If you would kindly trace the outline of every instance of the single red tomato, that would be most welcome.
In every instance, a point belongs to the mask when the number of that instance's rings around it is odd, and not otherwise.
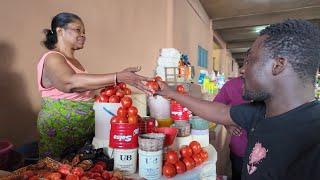
[[[86,176],[82,176],[80,180],[90,180],[90,178]]]
[[[62,176],[61,174],[57,172],[55,172],[48,174],[46,177],[47,179],[52,180],[59,180],[63,177]]]
[[[147,85],[149,89],[156,91],[160,90],[159,89],[159,84],[157,82],[153,81],[148,81],[146,85]]]
[[[110,173],[107,171],[103,171],[101,174],[104,179],[109,180],[111,177]]]
[[[135,106],[131,106],[130,108],[129,106],[128,112],[128,116],[137,116],[138,114],[138,110]]]
[[[132,99],[129,97],[123,97],[121,100],[122,107],[126,108],[126,109],[131,107],[132,105]]]
[[[192,153],[192,149],[188,146],[186,145],[182,147],[181,146],[180,153],[182,157],[191,157],[193,152]]]
[[[65,180],[79,180],[79,177],[78,176],[73,174],[70,174],[66,176]]]
[[[117,116],[123,117],[127,117],[128,111],[128,110],[122,107],[121,107],[119,108],[118,108],[117,112]]]
[[[107,166],[105,162],[103,161],[99,161],[94,164],[98,164],[102,166],[104,170],[108,167]]]
[[[58,169],[58,172],[64,175],[67,175],[71,173],[71,166],[67,164],[61,164]]]
[[[88,177],[90,179],[92,179],[94,174],[93,172],[87,171],[82,175]]]
[[[102,95],[102,97],[101,101],[105,103],[108,103],[109,101],[109,99],[110,97],[106,95]]]
[[[125,117],[120,117],[118,123],[128,123],[128,119]]]
[[[92,179],[94,174],[93,172],[87,171],[82,175],[88,177],[90,179]]]
[[[186,171],[186,167],[184,163],[181,161],[177,161],[179,162],[175,163],[175,165],[177,173],[178,174],[184,173]]]
[[[124,97],[125,95],[125,94],[124,90],[120,89],[119,88],[116,92],[116,97],[117,95],[120,99]]]
[[[110,121],[110,123],[119,123],[120,117],[121,116],[113,116]]]
[[[165,154],[165,157],[166,161],[172,164],[174,164],[178,162],[179,158],[177,152],[171,150],[169,151]]]
[[[165,166],[164,164],[162,171],[164,176],[168,177],[172,177],[176,175],[176,170],[174,166],[175,165],[170,164],[166,164]]]
[[[100,90],[100,94],[101,94],[107,89],[105,88],[104,88]]]
[[[200,153],[200,154],[204,161],[208,160],[208,153],[203,147]]]
[[[99,95],[101,96],[96,96],[95,101],[96,102],[100,102],[104,103],[109,102],[109,96],[103,95]]]
[[[196,166],[199,166],[202,162],[203,160],[200,154],[193,154],[192,158],[194,161]]]
[[[184,93],[185,90],[183,85],[177,85],[176,88],[177,92],[182,93]]]
[[[117,85],[122,89],[126,88],[126,84],[122,82],[118,83]]]
[[[101,177],[101,176],[100,172],[92,172],[93,174],[92,175],[94,179],[97,177]],[[91,171],[91,170],[90,169],[90,171]]]
[[[125,95],[130,95],[131,94],[131,90],[128,88],[124,88],[124,91]]]
[[[189,146],[192,150],[194,155],[195,154],[201,153],[200,152],[202,149],[200,143],[196,141],[191,141],[193,142],[190,142]]]
[[[156,81],[163,81],[161,77],[159,76],[157,76],[153,79]]]
[[[190,170],[194,168],[195,167],[195,163],[193,159],[190,157],[186,157],[182,159],[185,165],[187,170]]]
[[[103,93],[102,91],[102,95],[104,95],[111,96],[116,94],[116,89],[114,88],[110,88],[106,89]]]
[[[138,122],[138,117],[136,116],[128,116],[128,123],[131,124],[137,124]]]
[[[171,165],[172,165],[172,164],[166,161],[163,161],[163,166],[168,164]]]
[[[97,95],[94,97],[96,103],[97,102],[102,102],[100,101],[100,97],[101,96]]]
[[[72,174],[79,176],[79,177],[83,175],[84,171],[81,167],[74,167],[71,171]]]
[[[95,172],[100,173],[103,171],[103,166],[98,164],[96,164],[89,170],[92,172],[97,173]]]
[[[115,95],[111,95],[113,96],[110,96],[109,101],[109,103],[119,103],[120,101],[119,97]]]

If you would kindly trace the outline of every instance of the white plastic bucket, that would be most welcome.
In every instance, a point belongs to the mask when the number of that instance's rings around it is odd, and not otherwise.
[[[145,94],[131,94],[132,102],[133,106],[135,106],[138,110],[140,116],[143,117],[147,116],[147,99],[146,101],[147,95]]]
[[[116,115],[117,113],[118,108],[122,105],[119,103],[99,103],[95,102],[93,106],[93,108],[95,112],[95,135],[93,145],[94,143],[95,148],[99,148],[108,147],[109,143],[110,123],[111,117],[112,119],[113,115]]]
[[[194,141],[198,141],[200,143],[201,147],[205,147],[209,146],[209,129],[201,130],[192,129],[191,132],[192,140]]]
[[[157,179],[161,179],[160,178],[162,174],[162,163],[163,159],[162,156],[163,152],[162,150],[158,151],[144,151],[140,149],[139,150],[139,176],[149,180]]]
[[[163,96],[152,96],[148,97],[148,105],[150,112],[150,116],[156,119],[165,119],[170,118],[170,101],[165,98],[161,97]]]
[[[113,153],[114,161],[114,169],[116,170],[120,170],[125,175],[130,175],[135,173],[136,172],[137,162],[137,153],[138,149],[136,148],[134,149],[114,149]]]

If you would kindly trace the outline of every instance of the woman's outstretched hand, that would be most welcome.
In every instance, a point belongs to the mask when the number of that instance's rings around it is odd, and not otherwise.
[[[120,72],[117,73],[117,79],[119,82],[123,82],[130,85],[135,87],[146,93],[150,95],[152,93],[144,84],[144,82],[149,80],[151,79],[137,74],[135,73],[138,72],[141,70],[141,67],[139,66],[135,67],[130,67],[125,69]]]

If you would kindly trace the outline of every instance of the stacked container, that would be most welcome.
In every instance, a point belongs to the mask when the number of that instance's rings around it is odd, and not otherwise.
[[[143,117],[145,118],[140,118],[142,119],[138,122],[139,124],[139,130],[140,134],[151,133],[153,132],[155,127],[156,127],[156,120],[154,118],[148,117]]]
[[[201,145],[201,147],[207,147],[209,144],[209,123],[208,121],[201,118],[197,116],[193,116],[190,121],[192,129],[191,132],[192,140],[198,141]]]
[[[126,175],[134,174],[136,172],[137,158],[138,139],[139,131],[138,124],[120,123],[111,123],[110,140],[110,142],[109,147],[113,148],[114,165],[114,169],[117,169],[121,171]]]
[[[191,128],[189,121],[190,115],[191,117],[191,112],[185,107],[175,101],[171,101],[170,106],[171,117],[174,121],[174,124],[171,126],[178,129],[178,133],[176,138],[175,143],[176,148],[179,148],[184,145],[187,145],[192,141],[192,137],[190,136]]]
[[[164,143],[165,135],[161,133],[147,133],[149,134],[144,134],[139,136],[139,176],[144,178],[147,179],[153,180],[154,179],[160,179],[161,175],[162,175],[163,147]]]
[[[148,97],[148,105],[150,112],[150,116],[156,119],[158,123],[159,127],[170,127],[171,123],[172,125],[172,120],[170,117],[170,101],[167,99],[161,96],[157,96],[152,96]]]
[[[95,112],[95,136],[92,143],[93,145],[96,149],[108,147],[109,143],[110,122],[110,121],[114,114],[116,114],[117,110],[121,105],[120,103],[107,103],[95,102],[93,106],[93,108]]]

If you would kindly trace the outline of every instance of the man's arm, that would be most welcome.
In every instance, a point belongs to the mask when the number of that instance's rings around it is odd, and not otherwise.
[[[156,93],[173,99],[180,103],[181,105],[186,107],[194,113],[203,118],[209,121],[225,125],[238,125],[231,119],[230,112],[230,106],[225,105],[221,103],[205,101],[206,100],[201,100],[187,95],[181,94],[175,91],[170,89],[165,83],[158,81],[161,90],[157,92]]]

